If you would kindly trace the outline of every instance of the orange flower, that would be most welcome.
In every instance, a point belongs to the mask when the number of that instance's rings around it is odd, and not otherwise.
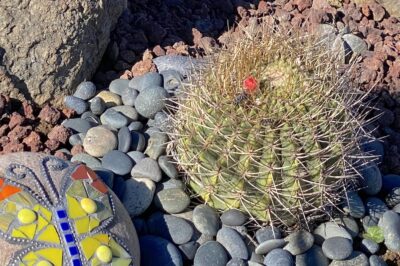
[[[256,91],[258,86],[258,82],[257,81],[253,76],[250,76],[246,78],[243,83],[243,86],[246,93],[250,94]]]

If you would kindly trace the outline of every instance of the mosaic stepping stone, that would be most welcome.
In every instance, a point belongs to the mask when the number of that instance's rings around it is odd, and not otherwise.
[[[59,159],[55,157],[31,153],[14,153],[0,157],[0,265],[14,265],[29,266],[33,265],[48,266],[57,266],[70,265],[74,266],[89,265],[135,266],[140,264],[138,239],[132,221],[121,203],[115,195],[91,169],[82,164],[70,163]]]

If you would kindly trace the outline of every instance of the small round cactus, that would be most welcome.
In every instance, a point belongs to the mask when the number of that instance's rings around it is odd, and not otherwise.
[[[325,215],[344,198],[346,190],[353,186],[358,176],[356,169],[365,159],[359,147],[359,140],[369,134],[363,130],[366,120],[367,108],[362,104],[363,94],[353,90],[340,70],[336,57],[318,43],[318,39],[312,36],[304,36],[280,29],[264,30],[245,37],[212,57],[206,68],[193,73],[185,87],[177,97],[174,130],[171,135],[173,140],[171,150],[185,174],[189,187],[209,205],[218,209],[237,208],[247,212],[256,220],[289,226],[296,224],[305,225]]]

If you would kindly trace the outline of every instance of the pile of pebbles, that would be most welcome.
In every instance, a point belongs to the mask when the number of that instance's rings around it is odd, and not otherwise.
[[[342,206],[344,215],[318,225],[312,232],[302,231],[286,234],[275,227],[265,226],[255,231],[250,229],[251,221],[239,210],[230,210],[220,214],[208,206],[192,204],[173,161],[165,154],[168,141],[167,133],[172,125],[166,112],[167,101],[178,91],[190,67],[198,65],[199,61],[184,56],[161,56],[155,61],[160,72],[150,72],[130,80],[118,79],[111,82],[108,90],[98,91],[92,82],[87,81],[80,84],[74,95],[65,97],[65,105],[75,111],[81,117],[64,120],[62,125],[74,132],[68,140],[73,147],[72,161],[81,161],[94,169],[99,175],[118,195],[132,218],[140,238],[142,261],[143,265],[276,265],[387,265],[383,258],[388,259],[384,252],[400,252],[400,175],[382,174],[378,167],[384,155],[384,145],[377,140],[366,143],[363,148],[380,159],[361,172],[363,178],[361,191],[348,193],[348,202]],[[370,228],[378,228],[383,242],[365,233]]]

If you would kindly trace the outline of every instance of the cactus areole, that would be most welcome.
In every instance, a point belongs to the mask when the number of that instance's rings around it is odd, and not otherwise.
[[[230,47],[221,51],[211,59],[206,69],[191,76],[189,83],[177,98],[172,151],[187,179],[187,183],[191,190],[208,204],[217,209],[239,208],[256,220],[285,226],[306,225],[326,214],[344,199],[346,190],[353,186],[358,175],[356,167],[366,160],[359,148],[360,140],[370,134],[361,130],[366,123],[366,109],[361,105],[362,94],[351,89],[345,78],[337,70],[339,64],[336,59],[317,43],[316,38],[300,36],[293,33],[289,38],[287,32],[277,31],[245,37]]]

